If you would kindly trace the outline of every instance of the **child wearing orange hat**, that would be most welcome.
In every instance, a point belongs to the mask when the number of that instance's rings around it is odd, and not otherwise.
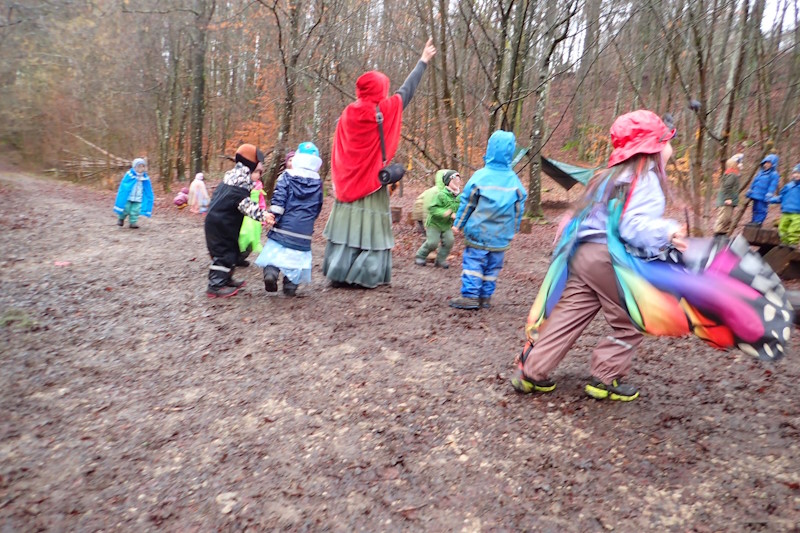
[[[215,189],[205,220],[205,231],[207,244],[212,260],[208,276],[208,284],[207,295],[212,298],[234,296],[245,282],[233,280],[233,273],[240,254],[238,239],[244,215],[269,225],[274,224],[274,216],[251,199],[250,194],[255,181],[259,180],[263,171],[263,153],[252,144],[243,144],[237,149],[234,168],[226,172],[222,183]]]

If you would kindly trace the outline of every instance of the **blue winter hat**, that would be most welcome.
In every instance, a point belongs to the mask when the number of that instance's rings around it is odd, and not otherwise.
[[[320,158],[320,153],[317,147],[311,142],[304,142],[300,143],[296,151],[297,154],[306,154],[315,156]]]
[[[146,160],[143,158],[137,158],[132,161],[131,168],[135,170],[136,166],[142,165],[147,166]]]

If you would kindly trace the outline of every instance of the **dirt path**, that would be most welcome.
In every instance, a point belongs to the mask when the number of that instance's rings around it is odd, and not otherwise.
[[[201,219],[169,209],[164,199],[139,231],[116,228],[111,211],[113,195],[5,171],[0,182],[0,531],[181,530],[362,530],[707,531],[800,531],[800,366],[795,350],[774,368],[735,354],[718,353],[692,340],[646,340],[637,358],[631,379],[643,388],[642,398],[629,404],[595,402],[582,395],[591,347],[606,327],[596,320],[555,375],[560,387],[551,396],[521,397],[507,383],[511,360],[521,346],[523,320],[547,265],[552,227],[518,237],[501,274],[494,309],[476,313],[456,312],[445,305],[457,292],[459,271],[415,267],[411,249],[419,244],[409,230],[399,228],[393,286],[370,291],[329,289],[321,276],[322,240],[315,240],[315,283],[294,300],[265,294],[255,267],[238,272],[249,282],[246,291],[229,300],[208,300],[204,294],[207,260]]]

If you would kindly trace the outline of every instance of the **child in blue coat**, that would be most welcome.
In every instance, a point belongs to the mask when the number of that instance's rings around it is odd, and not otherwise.
[[[149,177],[146,171],[146,161],[142,158],[135,158],[132,163],[131,168],[123,177],[120,184],[113,211],[118,215],[117,225],[122,227],[127,216],[129,220],[129,228],[138,229],[137,221],[140,215],[150,218],[152,213],[154,196]]]
[[[278,178],[269,210],[275,217],[275,224],[269,232],[267,242],[255,263],[263,269],[263,276],[266,292],[277,292],[278,277],[283,273],[283,294],[290,297],[295,296],[299,283],[311,283],[311,269],[312,265],[311,242],[315,222],[320,213],[323,200],[322,184],[318,173],[322,163],[318,148],[312,142],[305,142],[300,144],[287,168]]]
[[[772,203],[780,203],[782,214],[780,219],[778,231],[781,242],[786,245],[795,246],[800,242],[800,163],[793,168],[791,176],[791,181],[784,186],[781,190],[779,196],[773,198]]]
[[[499,130],[491,134],[484,159],[485,166],[477,171],[469,180],[460,196],[460,202],[453,228],[463,230],[465,245],[462,261],[462,276],[461,297],[449,301],[450,306],[459,309],[477,309],[490,307],[490,300],[495,290],[497,277],[503,265],[504,255],[521,223],[527,193],[511,166],[515,145],[515,135],[510,132]]]
[[[762,160],[759,171],[755,177],[746,195],[753,202],[752,211],[752,223],[761,225],[765,219],[768,213],[768,206],[777,191],[780,178],[777,169],[779,161],[779,157],[775,154],[770,154]]]

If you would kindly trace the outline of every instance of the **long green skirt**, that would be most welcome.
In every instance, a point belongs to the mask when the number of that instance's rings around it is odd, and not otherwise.
[[[392,231],[388,192],[386,186],[362,199],[348,203],[336,201],[323,233],[327,241],[323,265],[323,274],[332,282],[353,284],[368,288],[390,283],[392,262],[391,252],[394,242]]]

